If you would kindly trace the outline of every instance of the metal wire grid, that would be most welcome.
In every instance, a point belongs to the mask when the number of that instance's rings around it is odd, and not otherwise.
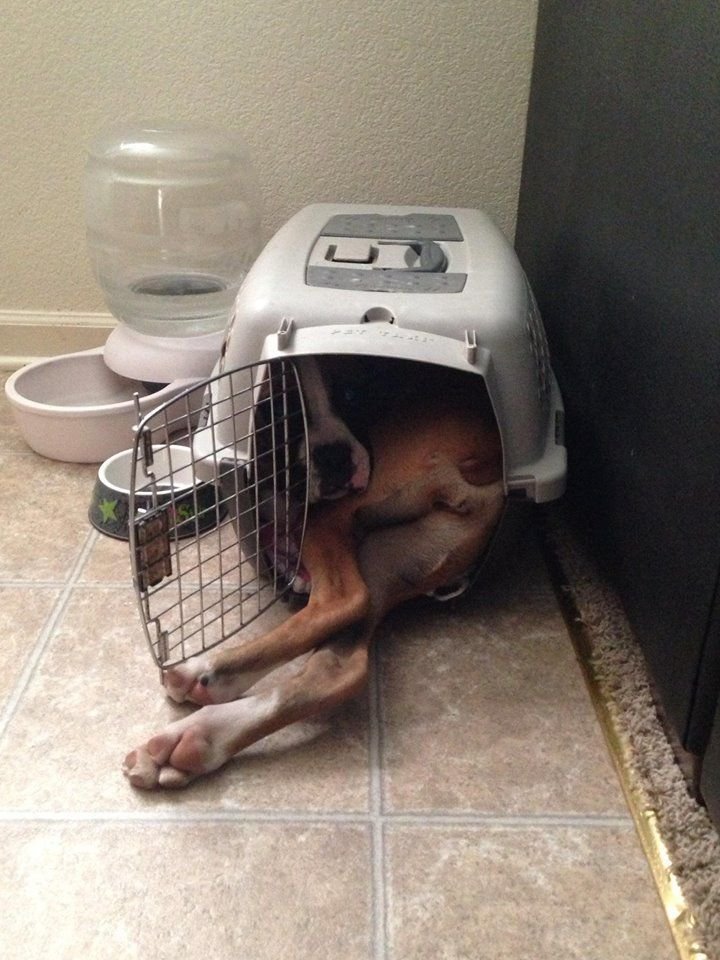
[[[144,629],[155,662],[164,670],[215,646],[253,621],[289,589],[298,571],[307,510],[307,476],[309,461],[305,410],[296,367],[290,361],[278,360],[222,373],[148,413],[138,425],[133,457],[130,498],[131,522],[130,543],[133,574]]]

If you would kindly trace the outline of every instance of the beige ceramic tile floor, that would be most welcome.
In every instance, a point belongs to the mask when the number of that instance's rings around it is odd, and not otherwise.
[[[395,614],[382,630],[368,695],[330,719],[278,733],[232,762],[225,770],[177,794],[133,792],[119,771],[125,751],[183,709],[164,700],[143,638],[131,588],[126,546],[89,530],[85,515],[96,468],[52,463],[26,450],[4,406],[0,407],[0,500],[2,507],[0,566],[0,846],[0,956],[7,960],[198,957],[311,960],[477,960],[507,958],[610,960],[672,960],[671,937],[610,763],[540,556],[531,543],[484,589],[456,606],[422,604]]]

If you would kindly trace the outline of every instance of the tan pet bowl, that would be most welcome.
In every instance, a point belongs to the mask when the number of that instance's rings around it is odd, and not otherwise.
[[[6,393],[22,436],[34,451],[49,458],[67,462],[100,462],[131,445],[133,438],[132,429],[138,420],[133,394],[139,393],[140,414],[144,414],[191,386],[197,380],[178,380],[156,391],[140,382],[119,376],[107,367],[103,359],[103,347],[33,362],[15,372],[6,383]]]

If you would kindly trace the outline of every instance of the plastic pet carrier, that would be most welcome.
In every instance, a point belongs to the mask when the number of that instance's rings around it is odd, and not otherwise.
[[[489,399],[502,441],[504,483],[508,500],[540,503],[558,498],[564,490],[566,469],[562,401],[550,364],[545,335],[534,297],[512,247],[486,215],[479,210],[319,204],[305,208],[278,232],[261,253],[241,286],[212,379],[146,415],[138,425],[131,482],[131,553],[142,616],[155,661],[166,668],[233,636],[298,583],[301,546],[308,505],[308,424],[297,358],[331,358],[336,372],[345,360],[372,372],[374,362],[420,363],[450,368],[478,378]],[[368,395],[388,387],[369,376]],[[190,449],[181,458],[173,465],[173,448]]]

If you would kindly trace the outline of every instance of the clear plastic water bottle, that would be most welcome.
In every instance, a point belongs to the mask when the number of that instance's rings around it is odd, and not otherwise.
[[[102,132],[89,146],[83,188],[88,247],[93,269],[110,310],[117,319],[143,334],[164,337],[197,336],[225,328],[238,288],[261,247],[261,206],[256,174],[243,141],[232,132],[201,127],[165,126],[152,128],[119,127]]]

